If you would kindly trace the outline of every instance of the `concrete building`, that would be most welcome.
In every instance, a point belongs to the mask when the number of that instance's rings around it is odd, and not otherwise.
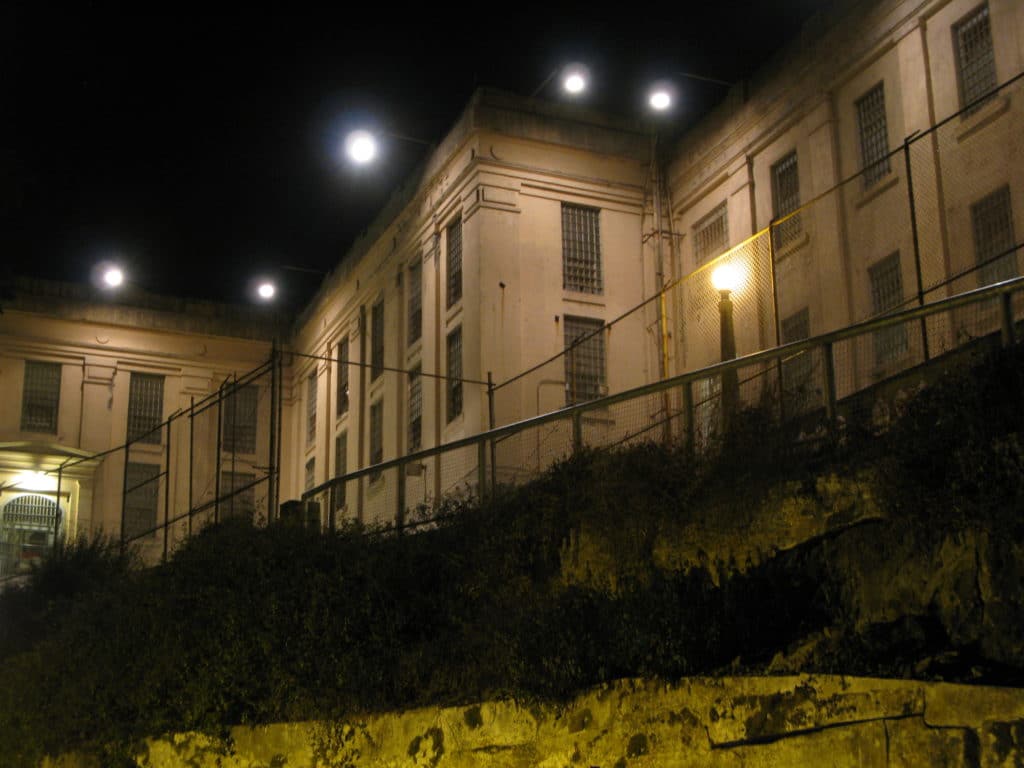
[[[718,296],[707,278],[713,263],[735,263],[745,280],[733,292],[739,354],[1019,274],[1014,223],[1024,221],[1024,6],[1012,0],[850,0],[813,19],[798,38],[749,82],[734,86],[720,107],[673,145],[660,143],[653,125],[479,90],[449,133],[340,263],[286,334],[263,325],[54,299],[6,304],[0,317],[0,508],[12,520],[43,514],[44,528],[67,532],[120,529],[124,510],[154,521],[255,482],[257,500],[245,501],[243,512],[270,515],[275,502],[361,467],[718,361]],[[237,390],[245,420],[223,402],[199,429],[215,469],[180,469],[187,444],[196,455],[195,414],[189,411],[190,440],[169,428],[167,441],[135,441],[132,454],[115,461],[83,460],[61,491],[61,521],[52,527],[53,510],[32,512],[22,471],[52,468],[72,455],[85,457],[123,444],[146,424],[132,424],[133,404],[154,397],[153,425],[269,360],[276,333],[285,356]],[[323,513],[375,522],[474,484],[472,451],[347,484]],[[841,387],[849,393],[982,331],[994,318],[980,314],[922,328],[892,328],[842,357]],[[156,502],[128,494],[147,473],[164,472]],[[812,375],[810,366],[795,360],[783,374],[784,383]],[[518,472],[513,454],[496,467],[510,479]],[[192,516],[176,524],[173,540],[187,535]],[[580,336],[597,331],[567,355],[559,355]],[[542,461],[540,436],[531,461]]]

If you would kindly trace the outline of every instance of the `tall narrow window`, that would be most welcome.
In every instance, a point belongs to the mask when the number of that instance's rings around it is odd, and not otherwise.
[[[446,306],[449,308],[453,306],[462,298],[463,290],[463,278],[462,267],[463,257],[462,220],[458,219],[447,227],[447,258],[446,262],[447,284],[447,297]]]
[[[349,408],[349,389],[350,385],[349,356],[349,340],[346,336],[338,343],[338,354],[337,397],[337,415],[340,416],[348,412]]]
[[[693,242],[695,265],[698,267],[728,250],[728,235],[727,202],[724,201],[695,224]]]
[[[408,452],[418,451],[422,446],[422,402],[421,367],[417,366],[409,372],[409,413],[408,436]]]
[[[370,405],[369,461],[371,465],[378,464],[383,461],[383,401],[378,401]],[[371,480],[377,480],[380,476],[380,472],[375,472],[370,475]]]
[[[974,103],[990,92],[996,85],[996,76],[994,52],[990,26],[988,4],[986,3],[973,11],[953,27],[953,37],[956,56],[956,66],[961,108],[968,108],[967,114],[972,113],[985,102]]]
[[[447,398],[447,422],[451,422],[462,413],[463,405],[462,366],[462,335],[461,326],[448,334],[446,347],[447,351],[447,380],[446,384]]]
[[[865,188],[869,187],[888,174],[890,170],[889,152],[884,89],[884,84],[880,82],[856,102],[860,146]]]
[[[221,491],[226,497],[220,504],[220,514],[222,519],[229,518],[237,518],[252,521],[255,514],[255,483],[256,477],[253,473],[222,471]]]
[[[232,390],[222,403],[222,450],[226,452],[234,452],[246,454],[254,454],[256,447],[257,417],[259,390],[258,385],[246,385]]]
[[[416,261],[409,269],[408,274],[408,343],[412,344],[420,339],[422,335],[422,260],[418,257]]]
[[[895,252],[869,268],[873,314],[879,315],[898,308],[903,302],[902,278],[899,252]],[[877,330],[873,335],[873,340],[876,363],[881,364],[897,359],[907,352],[908,344],[905,323]]]
[[[1003,186],[972,205],[971,212],[974,244],[978,268],[979,285],[984,286],[1016,277],[1018,273],[1016,253],[1014,249],[1015,241],[1009,186]]]
[[[162,420],[163,406],[164,376],[132,372],[130,376],[127,430],[127,441],[154,444],[161,444],[161,434],[160,425]]]
[[[375,380],[382,374],[384,366],[385,337],[384,320],[384,300],[382,298],[372,306],[371,315],[371,381]]]
[[[347,471],[347,433],[343,432],[336,436],[335,443],[335,462],[334,473],[336,478],[345,475]],[[346,483],[342,482],[332,486],[333,509],[337,511],[343,508],[346,503]]]
[[[61,364],[27,361],[25,364],[21,419],[21,430],[25,431],[52,434],[57,433],[61,379]]]
[[[773,218],[777,220],[791,214],[800,207],[800,200],[797,155],[794,150],[771,167]],[[774,227],[775,249],[781,248],[797,239],[801,231],[800,214],[794,214]]]
[[[306,396],[306,437],[307,445],[312,445],[315,441],[316,437],[317,419],[317,372],[314,366],[314,368],[307,377]]]
[[[562,203],[563,289],[593,294],[602,294],[603,288],[600,237],[600,209]]]
[[[598,398],[604,394],[606,387],[606,364],[605,355],[604,324],[602,320],[578,317],[564,316],[565,365],[566,403],[570,405]]]
[[[304,488],[305,492],[311,490],[315,485],[315,457],[308,460],[305,465]]]
[[[160,465],[137,462],[128,462],[126,466],[124,503],[123,508],[125,538],[130,539],[144,535],[154,536],[157,521],[159,498],[159,485]]]

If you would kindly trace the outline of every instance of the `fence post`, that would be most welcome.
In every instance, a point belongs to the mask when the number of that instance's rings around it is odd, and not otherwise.
[[[190,538],[192,534],[192,525],[194,506],[194,478],[193,469],[194,447],[194,419],[195,397],[191,395],[190,400],[189,422],[188,481],[188,521],[187,533]]]
[[[775,342],[776,347],[781,346],[781,319],[779,315],[779,305],[775,248],[775,230],[776,222],[771,220],[768,227],[768,243],[770,267],[770,275],[772,290]],[[784,395],[784,384],[781,358],[775,358],[775,365],[779,396],[779,418],[780,424],[785,422]]]
[[[395,519],[396,529],[400,531],[403,529],[404,525],[406,509],[406,464],[403,462],[396,466],[397,487],[396,498],[396,514]],[[333,494],[334,486],[332,486],[331,513],[332,521],[334,516],[333,507]]]
[[[573,410],[571,417],[572,421],[572,434],[573,454],[579,453],[583,447],[582,422],[582,413],[581,409],[577,408]]]
[[[487,453],[485,440],[481,438],[478,442],[477,447],[477,452],[478,470],[477,474],[478,490],[479,499],[482,501],[486,496],[487,469],[486,465]]]
[[[131,441],[127,441],[124,447],[124,458],[123,473],[120,536],[120,551],[123,556],[125,548],[126,523],[125,519],[126,513],[127,488],[128,478],[128,469]]]
[[[62,486],[62,476],[64,461],[58,467],[58,472],[56,494],[55,498],[57,507],[57,512],[54,523],[54,532],[53,553],[56,554],[58,547],[59,532],[61,513],[61,507],[60,503]]]
[[[695,416],[693,390],[693,381],[689,380],[683,384],[682,390],[683,400],[683,409],[685,416],[685,430],[687,451],[691,454],[691,456],[695,454],[695,427],[694,429]]]
[[[1012,294],[1009,292],[1005,292],[1000,295],[1001,313],[1001,334],[1003,347],[1010,347],[1016,343],[1012,304]]]
[[[226,384],[227,378],[218,389],[218,394],[216,414],[217,424],[215,453],[215,469],[214,488],[215,492],[214,505],[214,521],[216,524],[220,520],[219,512],[221,492],[222,434],[222,417],[224,384]]]
[[[167,420],[167,431],[165,455],[164,490],[164,523],[163,562],[167,562],[169,542],[169,519],[170,497],[171,467],[171,437],[173,416]]]
[[[488,371],[487,376],[488,388],[487,392],[488,398],[489,422],[489,429],[493,430],[495,427],[495,389],[493,379],[492,372]],[[493,437],[489,440],[490,456],[490,489],[492,493],[496,487],[496,444]]]
[[[916,131],[905,139],[903,145],[906,171],[912,241],[914,258],[916,281],[918,305],[923,306],[925,302],[924,297],[923,280],[916,213],[916,206],[913,187],[910,147],[911,140],[920,132]],[[923,355],[926,362],[930,359],[930,355],[928,339],[926,318],[920,317]]]
[[[834,363],[833,346],[832,342],[825,342],[822,349],[824,367],[826,404],[826,416],[829,431],[834,437],[837,424],[837,400]]]

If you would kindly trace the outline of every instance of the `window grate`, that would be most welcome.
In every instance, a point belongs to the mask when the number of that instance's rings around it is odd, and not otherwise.
[[[451,309],[462,297],[463,292],[462,275],[462,257],[463,253],[462,220],[458,219],[447,227],[447,258],[446,263],[447,285],[447,297],[446,306]]]
[[[447,355],[447,379],[446,383],[447,419],[449,423],[462,413],[463,403],[462,368],[462,331],[460,326],[448,334],[446,347]]]
[[[873,314],[880,315],[897,308],[903,303],[902,275],[899,252],[895,252],[869,268]],[[908,344],[905,324],[899,324],[874,332],[873,340],[876,363],[881,364],[898,358],[907,352]]]
[[[4,506],[0,526],[5,529],[34,530],[40,531],[53,532],[58,523],[60,512],[58,505],[52,500],[44,496],[33,494],[27,494],[13,499]]]
[[[256,449],[257,417],[259,390],[257,385],[247,385],[234,390],[227,396],[222,404],[222,450],[226,452],[234,452],[246,454],[254,454]]]
[[[252,521],[255,515],[255,474],[251,473],[223,471],[221,477],[221,485],[222,493],[226,496],[220,505],[220,513],[221,519],[234,518]]]
[[[865,188],[871,186],[890,172],[889,150],[885,107],[884,84],[880,82],[856,102],[864,183]]]
[[[975,250],[978,267],[979,286],[984,286],[1016,277],[1018,273],[1009,185],[1003,186],[972,205],[971,213]]]
[[[338,348],[337,404],[337,415],[340,416],[348,412],[349,408],[349,389],[350,385],[349,358],[349,341],[347,337],[339,341]]]
[[[126,539],[132,539],[144,535],[155,536],[159,501],[159,487],[160,465],[137,462],[130,462],[126,464],[124,507],[124,530]]]
[[[724,253],[728,248],[727,202],[724,201],[694,225],[694,252],[695,266],[699,267],[711,259]]]
[[[564,340],[567,351],[565,357],[566,400],[568,405],[595,399],[603,395],[606,388],[606,376],[605,343],[603,330],[604,324],[603,320],[568,316],[564,316]],[[578,341],[588,336],[584,341]]]
[[[780,219],[797,210],[800,206],[799,184],[797,155],[794,150],[771,167],[773,210],[773,218]],[[798,239],[801,231],[800,214],[795,214],[773,228],[774,244],[776,250]]]
[[[422,390],[421,367],[418,366],[409,372],[409,413],[408,436],[408,452],[418,451],[422,446]]]
[[[382,298],[372,306],[371,313],[371,381],[375,380],[383,373],[385,344],[384,336],[385,332],[384,325],[384,302]]]
[[[417,258],[416,263],[409,268],[408,323],[408,341],[410,345],[420,339],[422,335],[422,266],[421,259]]]
[[[987,2],[953,27],[953,32],[958,83],[962,107],[966,108],[964,114],[971,114],[983,105],[983,101],[973,104],[994,89],[996,85],[995,61]]]
[[[21,420],[21,430],[51,434],[57,434],[61,377],[61,365],[57,363],[26,361],[25,365]]]
[[[164,376],[132,372],[130,378],[129,393],[127,437],[129,442],[139,442],[149,444],[161,444],[161,431],[159,427],[162,420],[163,404]]]
[[[347,433],[343,432],[335,437],[335,477],[343,476],[347,471]],[[344,482],[333,485],[331,491],[333,503],[333,509],[337,511],[343,508],[346,503],[346,484]]]
[[[315,368],[307,377],[306,407],[307,429],[306,435],[307,441],[307,445],[311,445],[315,442],[317,427],[317,373]]]
[[[563,287],[563,289],[592,294],[601,294],[603,290],[600,239],[600,209],[562,203]]]

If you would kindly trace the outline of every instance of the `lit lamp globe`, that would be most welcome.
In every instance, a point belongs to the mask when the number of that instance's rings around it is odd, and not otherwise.
[[[586,69],[578,65],[573,65],[564,71],[562,79],[562,88],[569,94],[573,96],[579,95],[586,90],[588,83],[588,75]]]
[[[124,272],[118,267],[111,266],[105,269],[102,275],[103,284],[110,288],[118,288],[124,283]]]
[[[648,101],[650,107],[657,112],[665,112],[672,104],[672,95],[667,89],[661,88],[656,88],[649,94]]]
[[[350,160],[357,164],[364,165],[371,162],[376,158],[378,150],[376,138],[369,131],[361,130],[356,130],[347,135],[345,142],[345,151]]]
[[[713,270],[711,276],[711,280],[712,286],[724,296],[726,296],[741,287],[743,280],[743,273],[741,269],[734,264],[726,263],[720,265]]]
[[[275,285],[271,282],[267,281],[262,281],[257,287],[257,294],[260,299],[264,301],[269,301],[274,298],[276,291]]]

